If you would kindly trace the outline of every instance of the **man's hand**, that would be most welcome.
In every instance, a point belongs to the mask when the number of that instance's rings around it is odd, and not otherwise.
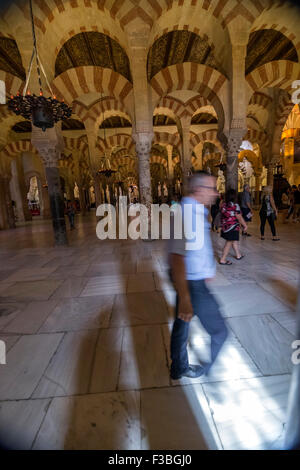
[[[181,299],[179,296],[178,313],[178,318],[186,322],[190,322],[193,316],[193,311],[191,303],[189,298],[187,298]]]

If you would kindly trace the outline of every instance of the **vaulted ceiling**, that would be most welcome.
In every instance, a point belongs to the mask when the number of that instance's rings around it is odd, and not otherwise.
[[[185,62],[193,62],[207,65],[218,70],[223,73],[220,66],[214,56],[213,49],[206,39],[201,37],[194,33],[186,30],[175,30],[164,35],[155,41],[148,54],[148,61],[147,65],[148,77],[149,81],[158,72],[168,66]]]
[[[101,128],[121,128],[132,127],[132,125],[129,120],[120,116],[111,116],[103,121],[100,127]]]
[[[154,116],[153,117],[153,125],[156,126],[165,126],[176,125],[176,122],[171,117],[164,115],[158,114]]]
[[[251,33],[247,47],[246,68],[246,75],[252,71],[257,67],[267,63],[268,62],[276,60],[288,60],[298,62],[298,57],[297,52],[292,42],[283,34],[279,31],[269,29],[265,30],[259,30]]]
[[[191,122],[193,124],[216,124],[217,122],[217,121],[216,117],[209,113],[199,113],[195,115],[194,115]]]
[[[23,80],[27,79],[26,78],[25,70],[24,70],[21,57],[16,41],[10,38],[0,37],[0,69],[18,77]]]
[[[30,121],[24,121],[26,120],[19,122],[12,127],[12,130],[17,133],[24,133],[31,132],[32,130],[32,125]]]
[[[73,67],[86,66],[100,66],[104,68],[109,68],[119,73],[132,82],[128,57],[123,49],[117,42],[106,35],[98,32],[83,32],[74,36],[65,43],[58,53],[55,64],[55,76],[56,76]]]
[[[78,130],[85,129],[84,124],[80,121],[76,119],[71,118],[63,121],[62,122],[62,130]]]

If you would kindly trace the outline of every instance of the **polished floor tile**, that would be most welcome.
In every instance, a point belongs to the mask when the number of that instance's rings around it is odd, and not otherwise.
[[[99,296],[95,296],[64,299],[59,300],[56,307],[48,317],[39,332],[73,331],[88,329],[94,329],[108,327],[108,326],[113,304],[113,297],[108,295],[103,295]]]
[[[113,294],[118,294],[125,293],[126,291],[128,279],[128,275],[116,275],[112,276],[110,275],[108,276],[103,276],[90,278],[87,283],[81,294],[81,297],[90,296]]]
[[[44,398],[58,396],[64,396],[87,393],[89,386],[89,382],[96,343],[98,334],[97,331],[81,331],[77,332],[67,333],[62,340],[56,353],[52,358],[40,381],[33,394],[33,398]]]
[[[281,312],[279,313],[272,313],[271,316],[283,327],[294,337],[298,336],[297,335],[297,321],[296,312]]]
[[[286,420],[286,411],[290,381],[290,375],[282,375],[284,376],[262,377],[237,381],[222,382],[217,384],[203,384],[204,392],[208,399],[210,408],[213,414],[213,418],[223,445],[225,450],[243,450],[268,449],[272,447],[274,442],[281,436],[284,430],[283,426]]]
[[[294,339],[292,335],[269,315],[261,315],[259,316],[246,316],[228,319],[228,323],[244,348],[245,348],[255,363],[264,375],[272,375],[290,373],[293,365],[291,360],[292,350],[291,345]],[[260,332],[260,340],[257,342],[257,333]]]
[[[0,329],[1,331],[21,313],[26,307],[27,303],[21,302],[3,302],[3,297],[1,302],[0,300]]]
[[[56,307],[57,301],[53,300],[44,301],[30,302],[25,309],[20,312],[12,321],[7,324],[3,330],[4,332],[24,334],[32,334],[37,333],[40,328],[43,324],[47,318],[54,309]]]
[[[221,306],[229,331],[229,336],[208,376],[172,381],[169,376],[170,358],[170,337],[174,314],[176,294],[169,278],[165,241],[98,240],[95,234],[96,220],[93,211],[84,217],[76,216],[76,231],[68,231],[69,243],[68,247],[54,247],[51,221],[34,221],[11,231],[0,231],[0,340],[5,341],[8,363],[0,366],[0,431],[4,422],[7,437],[19,449],[113,449],[117,450],[152,449],[279,449],[282,443],[290,378],[291,341],[295,339],[296,325],[295,311],[298,288],[298,269],[300,265],[299,226],[278,224],[281,241],[275,245],[268,232],[265,242],[260,241],[256,214],[249,229],[252,237],[241,237],[240,243],[245,259],[238,261],[230,254],[231,266],[217,266],[217,275],[207,284]],[[197,319],[193,318],[190,324],[188,351],[190,362],[197,364],[210,359],[210,337]],[[217,261],[224,245],[224,241],[214,232],[212,236]]]
[[[128,280],[127,292],[130,293],[142,292],[153,291],[155,290],[155,285],[153,275],[152,273],[141,273],[137,274],[133,274],[129,275]]]
[[[47,278],[55,269],[54,267],[42,268],[34,268],[30,267],[30,268],[21,269],[10,275],[6,280],[8,282],[27,281],[42,280]]]
[[[154,291],[152,292],[140,292],[123,295],[117,295],[114,303],[110,325],[113,326],[120,326],[153,324],[164,323],[168,321],[168,308],[164,297],[161,292]]]
[[[42,280],[40,281],[36,281],[18,282],[7,288],[5,292],[1,292],[0,297],[0,303],[3,298],[5,302],[12,301],[17,301],[44,300],[48,300],[55,290],[62,284],[63,280]]]
[[[34,450],[57,450],[61,449],[72,450],[139,450],[141,445],[140,414],[140,397],[138,392],[131,391],[119,393],[106,393],[76,397],[66,397],[54,398],[49,408],[33,447]]]
[[[51,296],[51,300],[53,299],[68,298],[79,297],[81,293],[86,285],[88,281],[88,278],[82,277],[73,277],[66,279]]]
[[[51,400],[43,399],[45,400],[24,400],[18,401],[0,402],[0,440],[1,448],[4,448],[8,450],[30,450],[38,431],[45,416]]]
[[[89,392],[94,393],[116,391],[119,378],[121,353],[123,336],[124,331],[123,328],[110,328],[100,330],[93,364],[93,368],[90,383]]]
[[[137,327],[125,328],[122,346],[120,374],[118,388],[120,390],[128,390],[144,388],[157,387],[165,386],[169,385],[169,373],[167,367],[162,332],[160,326],[135,326]]]
[[[226,317],[256,315],[265,314],[273,312],[281,312],[287,310],[287,306],[271,295],[265,290],[255,283],[235,283],[234,285],[225,287],[221,286],[211,288],[221,307],[223,312]]]
[[[1,332],[0,337],[0,341],[4,341],[5,345],[6,353],[9,351],[18,340],[21,337],[18,335],[14,335],[2,334]]]
[[[190,386],[141,391],[141,412],[142,436],[142,450],[152,449],[160,450],[197,450],[216,449],[221,448],[221,444],[214,426],[213,420],[204,394],[201,385]]]
[[[56,350],[62,338],[63,334],[51,334],[49,335],[38,335],[22,336],[10,350],[7,355],[7,364],[1,367],[0,400],[17,399],[25,399],[30,398],[47,366]]]

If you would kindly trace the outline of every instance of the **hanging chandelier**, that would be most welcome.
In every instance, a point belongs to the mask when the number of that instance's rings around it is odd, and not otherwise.
[[[112,176],[112,174],[116,173],[116,170],[112,169],[111,166],[109,158],[105,152],[103,157],[101,159],[100,167],[98,171],[99,174],[104,176],[108,178]]]
[[[47,79],[46,74],[39,57],[37,49],[35,29],[32,6],[32,0],[29,0],[33,41],[33,50],[27,76],[26,83],[24,88],[23,95],[19,93],[8,100],[8,109],[12,111],[17,115],[20,115],[27,119],[31,120],[34,126],[40,128],[44,131],[48,128],[53,128],[55,123],[70,117],[72,113],[72,109],[62,101],[57,100],[53,93],[50,85]],[[32,69],[34,55],[36,58],[36,66],[40,91],[39,96],[30,93],[28,89],[29,81]],[[45,97],[43,93],[41,77],[41,70],[45,78],[48,87],[52,96],[50,97]]]
[[[112,169],[111,166],[110,159],[107,151],[105,149],[104,154],[104,155],[101,159],[100,163],[100,167],[98,171],[98,174],[102,175],[108,178],[109,178],[113,175],[112,174],[116,173],[116,170]],[[103,138],[104,142],[106,142],[106,138],[105,125],[103,128]],[[102,88],[101,90],[101,104],[102,102]],[[103,113],[103,121],[101,122],[104,122],[104,110]]]

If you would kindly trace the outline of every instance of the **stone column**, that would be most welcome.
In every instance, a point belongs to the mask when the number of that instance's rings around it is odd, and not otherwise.
[[[50,202],[48,192],[47,182],[47,180],[40,181],[39,189],[40,193],[40,198],[41,198],[40,202],[41,206],[43,219],[51,219],[51,215]]]
[[[0,229],[4,230],[9,228],[8,219],[7,209],[5,197],[3,177],[0,174]]]
[[[23,203],[22,196],[20,190],[19,180],[18,175],[16,162],[16,158],[11,161],[11,166],[12,178],[10,183],[11,195],[16,205],[15,210],[16,208],[17,221],[19,222],[23,222],[25,221],[25,217],[23,207]]]
[[[63,142],[60,134],[57,128],[48,129],[44,132],[33,126],[32,137],[32,143],[37,149],[41,157],[44,164],[45,172],[48,188],[54,235],[55,245],[67,245],[68,243],[66,231],[66,227],[64,213],[64,200],[61,187],[58,163],[63,146]]]
[[[10,176],[6,175],[2,177],[2,182],[4,194],[4,198],[6,210],[6,218],[7,228],[14,228],[16,227],[15,222],[14,210],[13,209],[11,196],[10,187]]]
[[[46,180],[42,181],[41,180],[40,188],[41,186],[41,191],[42,209],[42,213],[43,219],[50,219],[51,217],[51,213],[50,202],[48,193],[48,189]]]
[[[192,164],[191,163],[191,155],[190,136],[191,116],[188,115],[181,119],[182,154],[181,165],[183,173],[183,177],[184,181],[186,180],[189,175],[190,177]]]
[[[226,148],[227,157],[226,176],[226,190],[231,189],[238,191],[238,156],[243,138],[247,132],[247,121],[246,123],[248,99],[247,93],[248,87],[245,77],[245,59],[247,51],[247,46],[249,35],[249,28],[246,19],[240,17],[233,20],[229,28],[229,33],[231,41],[232,53],[232,66],[230,84],[230,95],[231,101],[228,108],[225,112],[227,117],[228,129],[225,133],[228,140]]]
[[[79,193],[80,210],[82,214],[83,215],[84,215],[86,211],[86,204],[84,190],[84,186],[83,182],[84,180],[81,173],[80,164],[80,152],[77,150],[73,150],[72,154],[74,163],[74,172],[75,180],[77,184]]]
[[[27,196],[29,189],[26,184],[25,179],[23,164],[22,158],[22,154],[18,154],[16,158],[16,167],[18,178],[20,192],[23,210],[25,220],[27,221],[31,221],[32,220],[32,216],[29,209]]]
[[[261,173],[256,173],[254,174],[255,178],[255,205],[258,206],[260,201],[259,201],[260,183],[261,177]]]
[[[86,207],[85,194],[84,189],[82,185],[82,184],[77,183],[79,192],[80,212],[81,210],[82,215],[84,215],[86,211]]]
[[[55,242],[55,245],[65,245],[68,243],[66,231],[66,227],[64,213],[64,200],[61,187],[58,163],[59,154],[55,148],[38,149],[41,155],[45,166],[45,170],[48,187],[48,191],[50,203]]]
[[[140,133],[132,135],[136,143],[136,152],[138,157],[139,173],[139,183],[140,203],[145,204],[149,209],[152,202],[151,186],[150,163],[150,154],[152,143],[153,138],[153,134],[149,133]]]
[[[133,81],[134,109],[135,120],[133,123],[133,138],[136,144],[136,152],[138,157],[140,202],[146,205],[149,209],[152,202],[150,164],[150,155],[153,137],[153,122],[152,120],[153,112],[151,100],[151,88],[148,81],[146,68],[149,38],[151,28],[140,19],[134,22],[127,26],[127,30],[132,77]]]
[[[85,125],[87,136],[91,168],[92,178],[93,176],[93,182],[95,193],[96,205],[96,209],[101,203],[101,195],[100,186],[101,180],[100,176],[98,172],[100,165],[101,157],[99,147],[98,149],[97,144],[98,132],[96,123],[90,119],[85,122]]]
[[[167,145],[168,161],[168,200],[171,201],[173,197],[174,191],[174,169],[172,156],[173,152],[173,146],[171,145]]]
[[[273,187],[273,183],[274,177],[273,178],[274,165],[272,161],[267,163],[267,185]]]
[[[238,156],[240,152],[240,147],[247,129],[242,128],[237,126],[243,122],[236,121],[232,123],[234,127],[230,129],[227,144],[226,167],[226,182],[225,180],[226,191],[229,189],[234,189],[238,192]]]

